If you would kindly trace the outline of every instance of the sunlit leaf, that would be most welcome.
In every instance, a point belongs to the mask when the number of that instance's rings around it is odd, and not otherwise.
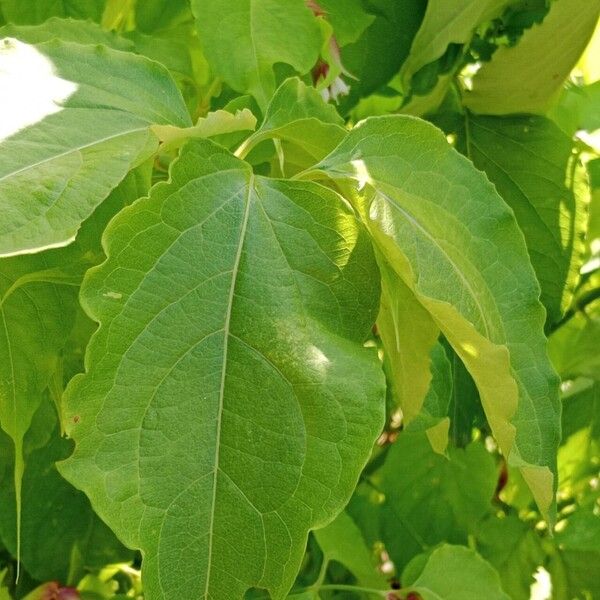
[[[561,87],[586,47],[594,31],[600,12],[600,0],[557,0],[551,3],[550,11],[542,23],[534,26],[525,32],[516,46],[499,48],[494,54],[491,61],[483,64],[473,79],[472,90],[465,92],[465,105],[476,113],[489,114],[529,113],[542,114],[546,112],[560,91]]]
[[[325,174],[336,179],[357,181],[360,198],[357,202],[365,223],[380,251],[438,326],[465,364],[477,384],[490,426],[509,462],[521,468],[544,515],[551,515],[556,482],[555,459],[559,436],[558,380],[547,358],[545,337],[543,333],[544,311],[539,301],[539,287],[529,260],[523,238],[512,213],[486,178],[466,159],[449,146],[441,132],[421,120],[404,116],[370,118],[354,128],[334,151],[305,176],[314,177]]]
[[[180,95],[164,67],[140,57],[106,48],[54,41],[34,46],[6,38],[0,51],[0,84],[6,91],[1,100],[4,118],[0,130],[0,208],[3,218],[0,228],[0,256],[32,252],[70,243],[82,223],[129,172],[156,151],[159,139],[149,129],[154,124],[185,127],[192,125]]]

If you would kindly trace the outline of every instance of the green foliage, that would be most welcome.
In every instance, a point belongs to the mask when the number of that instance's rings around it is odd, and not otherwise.
[[[285,0],[0,0],[0,556],[0,600],[280,600],[350,600],[529,599],[546,577],[554,599],[588,600],[600,597],[600,491],[600,172],[597,34],[600,0]]]

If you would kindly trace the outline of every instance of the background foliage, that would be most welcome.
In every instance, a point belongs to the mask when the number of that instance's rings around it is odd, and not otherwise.
[[[0,600],[257,598],[334,599],[600,599],[600,65],[599,0],[29,0],[0,1]]]

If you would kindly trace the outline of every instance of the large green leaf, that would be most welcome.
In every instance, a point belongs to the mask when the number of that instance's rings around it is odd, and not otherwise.
[[[8,22],[17,24],[32,25],[40,24],[52,17],[70,17],[80,19],[91,19],[99,22],[103,11],[105,0],[0,0],[0,6]]]
[[[22,540],[20,556],[23,565],[29,574],[40,581],[57,579],[66,584],[70,577],[83,575],[84,569],[101,568],[108,564],[132,559],[132,552],[125,549],[94,513],[86,496],[74,488],[57,473],[54,463],[68,456],[71,450],[71,444],[59,436],[56,416],[51,402],[46,398],[34,416],[32,425],[25,438],[25,459],[27,466],[23,482]],[[15,531],[16,514],[13,475],[14,450],[10,438],[0,431],[0,535],[4,544],[16,557],[17,541]]]
[[[407,590],[417,593],[424,600],[454,600],[459,598],[463,600],[509,600],[509,596],[502,590],[500,579],[493,567],[474,551],[464,547],[445,544],[433,551],[426,561],[421,571],[416,579],[408,581],[403,577]]]
[[[156,151],[159,139],[149,128],[154,124],[188,127],[191,123],[180,94],[164,68],[139,56],[104,48],[57,41],[36,45],[28,45],[14,39],[6,39],[0,51],[0,84],[6,92],[2,97],[4,118],[0,132],[0,210],[4,216],[0,228],[0,255],[10,255],[64,245],[72,241],[81,223],[124,177],[129,171]]]
[[[325,525],[346,503],[383,422],[383,382],[377,354],[362,346],[376,316],[379,295],[377,269],[368,237],[339,196],[317,184],[267,179],[253,175],[249,166],[214,144],[195,140],[185,147],[168,184],[159,184],[149,198],[135,203],[112,221],[105,236],[108,261],[90,273],[81,292],[87,311],[101,324],[88,349],[85,375],[75,378],[67,391],[68,431],[77,444],[73,457],[59,467],[63,475],[89,495],[95,508],[126,545],[143,550],[145,598],[242,598],[248,587],[268,588],[274,598],[282,598],[292,584],[301,560],[309,529]]]
[[[494,434],[510,463],[521,468],[544,514],[549,515],[553,504],[559,425],[558,379],[548,360],[543,329],[545,314],[539,300],[539,287],[529,260],[523,237],[510,210],[487,179],[449,145],[441,132],[426,122],[407,116],[370,118],[356,126],[334,151],[305,176],[314,178],[324,173],[336,179],[355,180],[358,184],[357,205],[370,232],[381,253],[437,324],[469,370],[479,388],[483,405]]]
[[[524,234],[530,257],[542,290],[541,301],[546,306],[550,323],[557,323],[572,302],[574,289],[578,281],[584,250],[583,239],[587,222],[587,182],[583,179],[578,157],[572,153],[573,141],[553,123],[542,117],[480,117],[467,115],[466,140],[469,157],[477,167],[485,172],[514,212],[518,223]]]
[[[542,114],[546,112],[560,91],[564,82],[584,51],[594,31],[600,12],[600,0],[554,0],[551,5],[549,13],[540,25],[535,25],[525,32],[516,46],[499,48],[494,54],[491,61],[484,64],[474,77],[471,90],[465,92],[464,101],[466,106],[477,113],[488,114],[529,113]]]
[[[315,64],[321,47],[321,36],[317,21],[305,4],[304,0],[287,0],[284,4],[277,0],[213,0],[209,3],[202,0],[193,0],[192,5],[205,55],[213,71],[235,90],[242,93],[250,92],[256,99],[261,107],[265,108],[276,87],[274,68],[275,63],[285,63],[301,74],[307,73]]]

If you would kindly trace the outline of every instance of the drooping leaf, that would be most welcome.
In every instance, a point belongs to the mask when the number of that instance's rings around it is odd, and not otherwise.
[[[102,324],[90,343],[86,361],[87,374],[74,379],[67,392],[69,431],[76,443],[75,455],[59,467],[62,473],[91,497],[99,514],[128,546],[142,549],[146,598],[183,597],[241,598],[249,587],[267,588],[274,599],[283,597],[292,584],[304,550],[308,530],[327,524],[347,501],[383,422],[383,390],[378,358],[362,345],[375,319],[379,294],[377,270],[368,238],[339,196],[318,185],[254,177],[248,166],[214,144],[195,140],[185,147],[168,184],[159,184],[150,196],[122,212],[111,223],[104,239],[109,260],[88,275],[82,295],[87,311]]]
[[[443,0],[430,0],[427,4],[427,8],[421,25],[412,42],[409,54],[401,69],[400,78],[403,89],[409,92],[411,79],[420,69],[442,57],[450,44],[464,44],[470,41],[477,26],[486,21],[500,14],[505,7],[514,0],[458,0],[450,3]]]
[[[424,600],[453,600],[459,598],[463,600],[510,600],[509,596],[503,591],[498,573],[494,570],[492,566],[472,550],[461,546],[453,546],[445,544],[432,552],[416,580],[405,582],[406,590],[416,592]]]
[[[60,476],[53,463],[66,457],[70,452],[71,444],[59,436],[56,416],[49,399],[45,398],[33,418],[32,425],[25,438],[25,460],[27,467],[23,481],[22,539],[20,557],[28,573],[40,581],[57,579],[66,584],[71,576],[81,575],[84,569],[100,568],[109,563],[131,560],[133,553],[125,549],[106,526],[94,513],[87,498]],[[5,545],[17,556],[15,490],[13,479],[14,450],[10,438],[0,431],[0,535]]]
[[[0,256],[39,251],[49,247],[62,246],[72,241],[80,225],[130,171],[157,150],[158,138],[149,130],[152,124],[186,127],[191,124],[180,94],[164,68],[141,57],[105,48],[55,41],[37,45],[28,45],[13,39],[5,39],[0,54],[0,84],[6,92],[2,97],[4,119],[0,131],[0,209],[4,217],[0,228]],[[32,89],[39,90],[32,97]]]
[[[35,25],[40,24],[52,17],[69,17],[77,19],[91,19],[95,21],[100,21],[104,6],[104,0],[47,0],[43,1],[35,0],[0,0],[0,6],[8,22],[21,25]]]
[[[355,577],[358,585],[366,587],[385,590],[389,587],[384,576],[377,570],[373,560],[373,552],[369,550],[359,528],[348,513],[344,511],[337,516],[335,520],[324,528],[315,531],[315,536],[324,554],[324,560],[341,562]]]
[[[388,363],[391,389],[395,402],[402,410],[404,422],[408,425],[420,414],[423,403],[431,383],[430,360],[430,351],[436,343],[439,335],[439,328],[395,271],[381,258],[380,263],[380,270],[382,277],[382,296],[377,325]]]
[[[558,379],[547,358],[545,337],[543,333],[544,311],[539,301],[539,287],[529,260],[525,244],[512,213],[486,178],[450,146],[440,131],[421,120],[405,116],[370,118],[355,127],[334,151],[305,176],[319,176],[322,172],[333,178],[358,181],[358,208],[380,252],[431,316],[467,367],[477,384],[490,426],[510,463],[521,468],[543,513],[547,516],[552,512],[555,484],[555,459],[559,436]]]
[[[69,354],[70,335],[73,329],[77,311],[77,289],[86,270],[101,260],[100,236],[109,219],[126,204],[144,194],[150,185],[148,166],[144,165],[130,173],[108,198],[83,225],[74,244],[67,248],[50,250],[43,253],[0,259],[0,423],[0,428],[5,431],[14,446],[6,459],[13,481],[12,490],[8,487],[5,492],[12,495],[12,503],[5,506],[4,532],[12,528],[10,540],[15,539],[14,554],[19,555],[21,512],[32,514],[27,504],[29,493],[22,502],[22,484],[27,465],[23,444],[34,417],[47,397],[49,387],[57,405],[57,414],[62,415],[58,396],[62,391],[61,375],[66,372],[64,363],[72,359]],[[51,420],[45,431],[49,436],[55,425]],[[44,431],[43,426],[38,426],[38,431]]]
[[[31,422],[43,399],[51,377],[58,364],[59,357],[76,308],[76,289],[70,285],[60,285],[61,281],[72,284],[70,275],[63,270],[60,250],[35,256],[26,256],[0,260],[0,427],[12,441],[13,447],[11,472],[15,491],[15,505],[14,536],[17,543],[15,553],[19,556],[19,550],[22,502],[22,483],[25,466],[23,443]]]
[[[213,0],[209,2],[193,0],[192,5],[203,49],[209,63],[214,72],[236,91],[253,95],[264,110],[277,85],[274,70],[275,63],[284,63],[300,74],[305,74],[315,65],[321,46],[321,37],[317,21],[303,0],[288,0],[283,4],[278,0]]]
[[[600,12],[600,0],[557,0],[551,3],[550,11],[542,23],[526,31],[516,45],[511,47],[500,47],[494,54],[491,61],[484,64],[473,78],[472,90],[464,92],[464,104],[475,113],[497,115],[515,113],[545,114],[556,97],[564,81],[574,67],[593,34]]]
[[[574,289],[578,281],[584,250],[583,239],[587,223],[588,186],[582,175],[582,170],[578,157],[572,153],[572,140],[550,121],[542,117],[487,117],[467,115],[466,140],[469,156],[477,168],[484,170],[503,198],[513,210],[519,226],[524,234],[530,257],[542,290],[541,299],[547,310],[550,323],[557,323],[572,302]]]
[[[483,522],[476,535],[476,546],[478,551],[499,573],[504,590],[509,593],[512,600],[530,600],[531,593],[530,588],[534,581],[534,574],[539,566],[545,562],[545,554],[542,548],[540,537],[533,529],[530,524],[521,520],[515,516],[508,516],[504,518],[491,516]]]

